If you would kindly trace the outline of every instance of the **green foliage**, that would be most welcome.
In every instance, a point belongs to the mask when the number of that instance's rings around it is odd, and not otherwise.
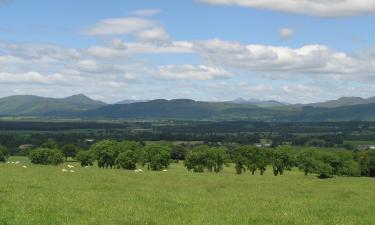
[[[204,170],[207,164],[206,153],[208,151],[209,147],[205,145],[200,146],[196,147],[195,147],[191,150],[188,153],[184,162],[185,167],[190,171],[202,173]]]
[[[279,175],[283,175],[284,171],[287,170],[291,170],[295,163],[293,158],[292,149],[290,146],[280,146],[273,150],[272,152],[271,161],[274,175],[276,176]]]
[[[36,149],[31,151],[29,157],[32,163],[36,164],[49,165],[56,165],[60,164],[64,162],[64,156],[61,151],[54,149],[42,148],[38,148]]]
[[[176,145],[172,147],[171,152],[171,159],[176,160],[185,160],[188,150],[187,147],[182,144],[178,144],[180,145]]]
[[[204,169],[207,169],[208,171],[217,173],[223,170],[223,165],[227,165],[228,160],[228,156],[226,153],[226,149],[221,147],[210,147],[206,145],[203,145],[195,147],[190,151],[189,151],[186,157],[184,164],[188,171],[199,172],[204,172]]]
[[[116,147],[116,151],[118,155],[115,162],[118,168],[124,168],[122,169],[132,170],[136,169],[137,162],[143,163],[143,158],[144,154],[142,146],[139,142],[131,141],[122,141],[124,142],[119,142]]]
[[[95,153],[91,152],[93,151],[81,150],[83,151],[79,151],[76,156],[76,160],[79,162],[82,167],[87,166],[92,166],[95,160]]]
[[[69,157],[75,158],[74,157],[76,156],[77,152],[77,147],[75,145],[71,144],[68,144],[64,145],[61,149],[66,159]]]
[[[131,150],[127,150],[127,151],[120,153],[117,158],[115,164],[120,168],[126,169],[129,170],[135,170],[136,168],[137,157],[136,152]]]
[[[4,146],[0,145],[0,162],[6,162],[7,157],[9,156],[9,152],[7,148]]]
[[[170,152],[171,150],[169,146],[158,144],[150,144],[145,146],[144,151],[144,156],[143,160],[144,165],[146,165],[148,169],[154,170],[156,171],[168,168],[171,159],[170,156]]]
[[[96,157],[98,161],[98,166],[101,168],[106,168],[110,167],[111,169],[115,165],[115,161],[117,157],[117,153],[116,146],[117,148],[117,143],[116,141],[108,140],[104,140],[99,142],[98,142],[91,146],[90,150],[96,154]]]
[[[261,175],[263,175],[266,170],[267,166],[269,163],[269,152],[267,149],[263,149],[252,147],[253,146],[241,145],[236,151],[234,159],[236,174],[240,174],[247,169],[249,171],[254,175],[257,169],[261,170],[260,171]]]
[[[59,147],[57,142],[52,140],[50,140],[40,145],[40,148],[57,149],[59,148]]]
[[[119,154],[130,151],[134,152],[135,162],[142,162],[144,153],[142,145],[138,142],[134,141],[121,141],[123,142],[119,142],[116,146],[116,153]]]
[[[315,160],[314,151],[311,149],[306,149],[308,150],[303,150],[298,153],[297,154],[297,164],[299,169],[303,171],[305,175],[307,175],[316,171],[318,166],[318,163],[316,159]]]

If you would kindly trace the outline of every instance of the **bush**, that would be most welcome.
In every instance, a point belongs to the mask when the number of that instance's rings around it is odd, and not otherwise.
[[[61,151],[54,149],[43,148],[39,148],[30,152],[29,159],[30,157],[31,162],[35,164],[50,165],[56,165],[60,164],[64,162],[64,156]]]
[[[116,148],[118,143],[116,141],[108,140],[105,140],[98,142],[91,146],[90,150],[95,153],[96,157],[98,161],[98,166],[101,168],[106,168],[110,167],[111,168],[115,165],[115,161],[117,157],[117,153]]]
[[[204,168],[211,172],[219,172],[223,169],[223,165],[227,165],[228,157],[225,148],[211,147],[205,145],[201,145],[203,146],[198,146],[194,148],[187,154],[186,159],[184,163],[185,167],[190,171],[193,170],[193,172],[204,172]]]
[[[115,164],[120,168],[121,168],[129,170],[134,170],[136,169],[137,157],[135,152],[131,150],[128,150],[128,151],[120,153],[117,158]]]
[[[67,144],[63,146],[62,149],[61,149],[67,161],[68,157],[74,158],[76,156],[77,152],[77,147],[75,145],[71,144]]]
[[[1,145],[0,146],[0,162],[6,162],[8,155],[9,157],[9,152],[7,148]]]
[[[92,166],[95,160],[95,154],[93,152],[89,151],[79,151],[76,156],[76,160],[79,161],[82,167],[87,166]]]
[[[147,168],[156,171],[168,168],[171,159],[170,154],[170,149],[168,146],[156,144],[150,144],[145,147],[144,152],[144,164],[147,165]]]

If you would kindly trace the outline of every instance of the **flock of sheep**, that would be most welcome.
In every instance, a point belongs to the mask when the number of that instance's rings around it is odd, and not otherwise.
[[[67,173],[74,173],[76,172],[72,169],[76,167],[75,166],[69,164],[67,165],[68,169],[62,168],[64,169],[61,169],[62,172]],[[7,164],[16,164],[14,165],[20,164],[20,161],[8,161]],[[137,169],[133,171],[136,173],[141,173],[145,172],[141,169]],[[27,166],[25,165],[23,165],[22,168],[27,168]],[[163,172],[167,172],[166,168],[165,170],[164,168]],[[89,166],[85,166],[85,168],[89,168]]]
[[[20,164],[20,161],[14,161],[16,162],[12,161],[8,161],[7,164]],[[22,168],[27,168],[27,166],[25,165],[23,165]]]

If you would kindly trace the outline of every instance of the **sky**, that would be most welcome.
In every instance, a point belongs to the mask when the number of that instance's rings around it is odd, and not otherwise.
[[[370,97],[375,95],[375,0],[164,0],[66,0],[62,1],[40,0],[0,0],[0,97],[25,94],[59,98],[82,93],[92,98],[112,103],[126,99],[164,99],[187,98],[206,101],[224,101],[238,98],[266,100],[275,100],[292,103],[309,103],[349,96]]]

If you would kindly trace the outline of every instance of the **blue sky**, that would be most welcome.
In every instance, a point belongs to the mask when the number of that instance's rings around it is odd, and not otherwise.
[[[122,99],[189,98],[200,100],[218,101],[239,98],[275,99],[286,102],[313,102],[347,96],[370,97],[375,95],[375,29],[371,29],[375,24],[375,3],[371,0],[339,0],[335,1],[303,0],[297,3],[293,0],[278,1],[274,0],[185,0],[181,1],[145,0],[130,1],[110,0],[103,1],[87,0],[74,1],[22,0],[0,0],[0,96],[23,94],[32,94],[55,97],[62,97],[78,93],[109,102],[115,102]]]

